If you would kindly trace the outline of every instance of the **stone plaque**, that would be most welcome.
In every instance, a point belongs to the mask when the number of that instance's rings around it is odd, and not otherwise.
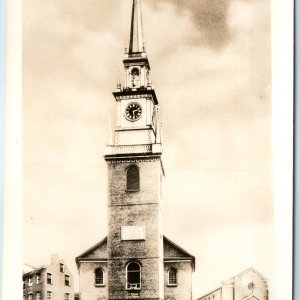
[[[145,240],[145,227],[141,226],[122,226],[121,229],[121,239],[124,240]]]

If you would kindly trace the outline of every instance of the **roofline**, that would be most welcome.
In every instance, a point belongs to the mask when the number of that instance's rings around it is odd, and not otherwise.
[[[222,290],[222,286],[220,286],[208,292],[201,296],[196,298],[198,300],[209,295],[210,294],[211,294],[219,290]]]
[[[192,267],[194,272],[195,270],[195,257],[179,246],[173,242],[165,236],[163,236],[163,239],[181,252],[182,252],[187,256],[185,257],[178,257],[164,258],[163,257],[164,261],[173,260],[181,260],[188,259],[192,261]],[[94,245],[84,252],[75,258],[76,263],[78,267],[78,264],[80,259],[84,259],[83,256],[85,256],[96,249],[97,248],[107,242],[107,235],[106,237],[101,240],[101,241]]]
[[[107,235],[106,237],[101,240],[101,241],[94,245],[84,252],[76,257],[75,260],[77,264],[79,259],[93,251],[100,246],[106,242],[107,242]]]
[[[42,271],[46,269],[46,266],[42,266],[44,267],[41,267],[31,271],[23,273],[22,277],[23,275],[23,277],[27,277],[31,275],[33,275]]]
[[[268,281],[268,279],[263,275],[255,269],[251,267],[247,269],[246,270],[230,278],[230,279],[234,279],[236,277],[242,276],[244,274],[250,271],[253,271],[254,272],[261,277],[266,281]]]
[[[185,256],[191,258],[193,267],[193,272],[195,269],[195,256],[192,255],[182,248],[173,242],[164,235],[163,237],[166,242],[170,243],[173,247],[177,248],[177,249],[187,255]]]

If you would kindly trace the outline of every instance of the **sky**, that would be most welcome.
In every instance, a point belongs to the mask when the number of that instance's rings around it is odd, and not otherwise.
[[[170,0],[142,0],[142,7],[145,44],[151,67],[150,75],[158,98],[163,137],[163,162],[166,174],[163,184],[164,218],[164,234],[196,257],[196,270],[193,276],[193,299],[220,285],[221,280],[226,280],[252,266],[269,279],[271,296],[274,258],[274,235],[272,181],[271,116],[271,74],[270,5],[268,0],[194,0],[190,1]],[[124,75],[122,62],[124,50],[128,46],[132,0],[87,0],[51,1],[23,0],[23,221],[24,263],[35,265],[49,264],[52,253],[59,253],[75,276],[75,286],[78,290],[75,257],[105,237],[107,232],[107,169],[103,157],[108,138],[110,116],[115,119],[115,101],[112,95],[118,81],[123,81]]]

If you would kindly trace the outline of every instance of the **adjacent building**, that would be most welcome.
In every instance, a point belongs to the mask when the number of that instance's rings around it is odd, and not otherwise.
[[[58,255],[53,255],[51,258],[51,263],[50,265],[37,268],[32,268],[32,270],[28,272],[23,272],[23,300],[69,300],[74,299],[74,292],[73,277],[71,273],[66,266],[63,261],[59,259]]]
[[[199,300],[268,300],[268,286],[267,279],[262,275],[258,272],[252,268],[251,268],[231,278],[227,281],[222,282],[220,286],[208,293],[197,299]]]
[[[81,300],[127,299],[160,300],[165,299],[192,300],[192,274],[195,268],[195,257],[164,236],[163,225],[162,189],[163,179],[165,175],[162,158],[162,148],[159,118],[159,102],[150,80],[150,65],[143,42],[142,18],[140,0],[133,0],[129,48],[125,51],[124,66],[125,80],[124,85],[118,84],[117,89],[113,94],[116,102],[116,125],[111,136],[111,140],[106,149],[105,158],[108,169],[108,235],[103,240],[80,255],[76,259],[79,272]]]

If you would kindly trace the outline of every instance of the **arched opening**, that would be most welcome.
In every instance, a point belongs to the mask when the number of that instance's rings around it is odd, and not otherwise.
[[[175,268],[171,268],[168,272],[168,285],[177,285],[177,270]]]
[[[96,270],[95,268],[95,285],[104,285],[104,273],[102,269],[101,268],[97,268]]]
[[[140,73],[139,69],[135,68],[134,67],[131,71],[131,79],[132,87],[139,87],[140,85]]]
[[[139,191],[140,187],[140,179],[139,170],[137,166],[131,166],[127,169],[126,178],[126,190],[129,191]]]
[[[126,270],[126,274],[127,278],[126,287],[127,289],[131,289],[133,290],[142,288],[141,287],[141,267],[139,263],[135,262],[131,262],[127,265]]]

